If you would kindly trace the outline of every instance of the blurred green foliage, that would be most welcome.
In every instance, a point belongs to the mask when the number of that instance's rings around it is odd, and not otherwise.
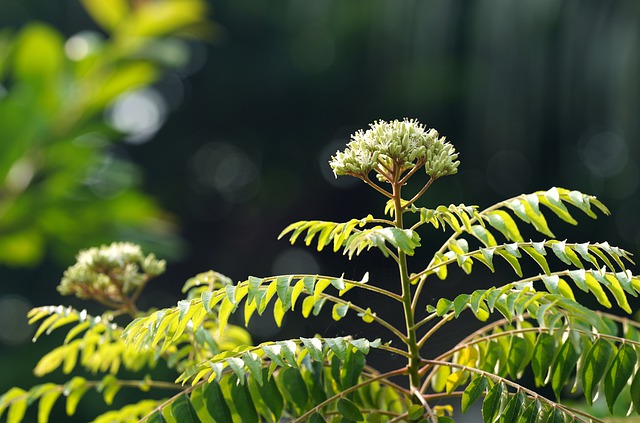
[[[141,192],[138,167],[119,155],[114,147],[124,136],[105,121],[105,114],[121,96],[154,83],[166,68],[182,66],[188,58],[176,39],[202,39],[211,35],[213,26],[207,21],[205,3],[200,0],[133,1],[125,0],[84,0],[83,5],[104,32],[82,32],[68,39],[55,28],[40,22],[31,22],[15,32],[6,28],[0,32],[0,263],[16,266],[36,265],[47,250],[66,261],[81,247],[124,238],[159,248],[164,254],[178,253],[179,245],[172,219],[151,197]]]

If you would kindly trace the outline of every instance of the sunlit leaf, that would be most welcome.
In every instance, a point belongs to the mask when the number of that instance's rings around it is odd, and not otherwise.
[[[465,389],[462,396],[461,405],[462,412],[465,413],[470,406],[475,403],[480,396],[482,396],[489,386],[488,380],[484,377],[480,377],[473,379]]]
[[[591,405],[597,390],[598,384],[605,374],[609,361],[613,355],[614,347],[609,341],[601,338],[597,338],[587,353],[582,368],[582,383],[587,402]]]
[[[636,352],[633,346],[623,343],[619,348],[617,353],[612,362],[611,366],[605,375],[604,384],[605,397],[610,412],[613,412],[613,407],[620,393],[631,377],[638,359]]]
[[[507,389],[505,385],[501,382],[496,384],[490,389],[483,402],[482,412],[483,419],[485,423],[489,423],[494,422],[500,411],[503,398],[507,394]]]
[[[544,385],[548,374],[550,370],[550,363],[552,363],[556,348],[556,345],[554,337],[546,333],[541,333],[538,338],[534,347],[532,361],[532,368],[535,378],[536,385],[540,386]]]
[[[526,397],[522,391],[518,391],[516,394],[511,397],[504,409],[500,414],[500,421],[509,422],[515,422],[522,413],[525,406],[526,401]]]
[[[569,381],[569,377],[574,370],[580,355],[578,351],[576,351],[572,342],[568,341],[563,343],[556,357],[551,370],[551,381],[553,390],[557,398],[559,398],[562,387]],[[547,361],[547,366],[550,364]]]

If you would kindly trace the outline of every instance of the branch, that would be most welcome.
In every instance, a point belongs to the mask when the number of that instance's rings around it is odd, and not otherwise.
[[[425,410],[427,411],[427,415],[429,419],[432,423],[438,423],[438,419],[436,415],[434,414],[432,409],[420,391],[418,391],[416,387],[411,387],[411,391],[415,398],[417,398],[420,402]]]
[[[433,177],[430,177],[429,181],[425,184],[419,192],[410,200],[402,206],[402,210],[406,209],[408,207],[416,201],[422,196],[435,180]]]
[[[377,191],[382,194],[388,198],[392,199],[393,195],[373,182],[372,182],[368,176],[369,175],[363,175],[363,176],[359,178],[365,182],[365,183],[373,188]]]
[[[454,313],[450,313],[446,315],[437,323],[419,340],[417,344],[419,348],[423,348],[422,347],[427,340],[438,330],[447,323],[454,318],[455,314]]]
[[[385,320],[381,318],[376,315],[370,313],[371,318],[378,323],[389,330],[393,333],[400,338],[403,343],[407,344],[408,338],[391,324]],[[349,308],[354,310],[360,313],[366,313],[366,310],[360,307],[342,299],[329,294],[321,293],[320,296],[328,299],[335,303],[345,305]]]
[[[400,185],[404,185],[412,175],[424,165],[425,161],[424,159],[419,159],[414,166],[405,176],[401,178],[398,182]]]

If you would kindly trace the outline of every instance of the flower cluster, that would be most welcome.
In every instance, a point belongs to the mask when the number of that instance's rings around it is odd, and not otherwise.
[[[120,303],[124,302],[124,297],[139,290],[152,277],[162,274],[165,270],[166,261],[157,259],[152,253],[145,256],[139,246],[131,243],[112,243],[112,244],[81,251],[77,256],[77,262],[66,270],[57,291],[64,295],[75,295],[80,298],[91,299]]]
[[[397,169],[399,174],[416,166],[424,166],[427,174],[435,179],[440,177],[457,173],[459,163],[455,149],[451,144],[445,141],[445,137],[440,137],[438,132],[434,129],[428,129],[417,121],[413,119],[405,119],[401,121],[377,121],[370,125],[370,129],[365,131],[361,130],[352,135],[351,140],[344,151],[339,151],[332,157],[330,164],[335,175],[348,175],[363,177],[373,170],[377,171],[379,179],[390,182],[384,175],[389,173],[392,169]]]

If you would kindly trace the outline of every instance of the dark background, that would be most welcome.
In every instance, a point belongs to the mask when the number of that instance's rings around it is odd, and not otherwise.
[[[384,201],[357,181],[334,179],[326,161],[348,141],[350,134],[377,119],[415,118],[446,135],[460,153],[460,174],[440,180],[421,201],[424,206],[462,202],[487,206],[508,197],[557,185],[597,195],[614,213],[595,222],[582,215],[578,229],[552,220],[557,237],[580,241],[607,241],[637,253],[640,242],[637,214],[640,209],[640,4],[636,1],[419,1],[301,1],[232,0],[211,2],[217,33],[212,43],[191,45],[192,61],[183,81],[168,72],[156,87],[170,112],[160,130],[147,143],[121,143],[117,149],[142,168],[143,188],[178,220],[185,251],[169,261],[168,272],[149,288],[142,306],[170,306],[179,299],[181,283],[194,274],[211,268],[239,281],[251,276],[300,271],[359,277],[367,270],[392,288],[394,267],[387,268],[377,251],[353,260],[276,240],[278,233],[292,221],[303,219],[345,220],[383,212]],[[1,0],[0,26],[18,27],[31,20],[47,21],[68,36],[86,29],[97,29],[75,0]],[[22,304],[40,305],[67,302],[54,290],[66,265],[47,258],[34,269],[0,268],[0,296],[25,299]],[[35,381],[26,377],[43,351],[27,341],[0,346],[0,392],[16,384],[26,387]],[[480,268],[476,278],[455,278],[447,286],[435,287],[431,298],[512,280],[511,273],[494,279]],[[295,316],[287,318],[289,332],[351,333],[349,329],[325,319],[307,327]],[[257,339],[282,336],[271,327],[256,326]],[[423,244],[430,245],[429,235],[423,235]]]

